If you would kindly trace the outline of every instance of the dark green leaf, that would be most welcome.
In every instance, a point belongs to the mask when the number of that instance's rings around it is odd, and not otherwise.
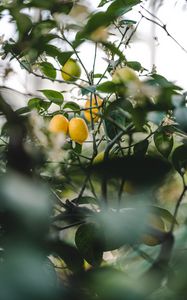
[[[22,107],[16,110],[15,112],[19,115],[24,114],[30,112],[30,108],[29,110],[28,106],[24,107]]]
[[[110,2],[114,0],[101,0],[101,1],[98,6],[99,7],[101,7],[105,5],[105,4]]]
[[[172,157],[172,161],[175,168],[180,174],[183,174],[185,172],[187,165],[187,145],[182,145],[180,146],[174,150]]]
[[[110,50],[110,51],[114,56],[114,54],[118,56],[120,60],[119,61],[119,62],[123,62],[124,60],[126,63],[126,59],[124,55],[119,49],[120,48],[118,48],[112,43],[106,42],[102,42],[103,45],[109,50]]]
[[[148,186],[157,182],[161,181],[166,174],[171,170],[171,164],[165,160],[157,157],[153,157],[146,155],[145,157],[141,157],[133,155],[134,156],[126,156],[122,158],[117,158],[109,159],[91,167],[90,166],[90,171],[97,175],[99,177],[105,176],[108,178],[124,178],[125,180],[129,180],[141,185]]]
[[[108,93],[112,93],[116,92],[117,87],[116,84],[111,81],[107,81],[97,86],[97,90],[101,92]]]
[[[75,241],[76,245],[82,256],[87,262],[94,266],[97,266],[101,264],[102,258],[103,253],[101,245],[101,234],[98,228],[93,224],[84,224],[79,227],[76,233],[75,237]]]
[[[142,2],[140,1],[142,0],[116,0],[109,6],[106,12],[107,15],[111,15],[114,19],[114,17],[117,18],[123,15],[129,11],[136,5]]]
[[[42,108],[45,110],[49,108],[51,104],[52,103],[42,100],[44,99],[38,98],[33,98],[28,101],[28,105],[30,109],[35,109],[40,110]]]
[[[81,196],[83,197],[76,198],[72,201],[75,202],[77,204],[97,204],[97,200],[95,198],[88,196]]]
[[[151,206],[151,211],[155,212],[157,214],[165,220],[170,223],[171,223],[175,222],[173,223],[177,224],[177,222],[173,215],[166,209],[159,207],[153,206],[152,208]]]
[[[80,110],[80,106],[76,103],[72,101],[69,101],[65,103],[63,107],[63,109],[67,109],[67,108],[72,110],[73,111],[79,112]]]
[[[144,69],[140,63],[136,61],[129,61],[125,63],[127,64],[127,66],[137,71],[145,70],[147,69]]]
[[[134,149],[134,154],[137,156],[145,156],[146,153],[148,148],[149,144],[148,140],[144,140],[140,142],[135,145],[133,151]]]
[[[105,76],[104,77],[102,73],[97,73],[96,75],[95,73],[93,77],[96,78],[102,78],[100,77],[104,78],[108,78]]]
[[[46,98],[47,98],[52,102],[56,104],[61,105],[63,103],[64,99],[63,95],[59,92],[58,91],[45,89],[46,90],[40,90],[40,92],[42,92]]]
[[[157,149],[163,156],[167,158],[171,152],[173,147],[173,136],[172,134],[167,132],[164,128],[160,128],[162,129],[156,131],[154,135],[154,142]]]
[[[122,20],[120,20],[119,23],[121,25],[132,25],[137,23],[137,21],[126,19]]]
[[[56,77],[56,71],[52,64],[48,62],[41,62],[43,63],[39,63],[40,70],[41,70],[44,75],[52,79],[55,79]]]
[[[64,52],[58,53],[57,58],[58,56],[58,60],[61,65],[61,66],[65,66],[64,65],[68,60],[74,53],[73,51],[68,51]]]

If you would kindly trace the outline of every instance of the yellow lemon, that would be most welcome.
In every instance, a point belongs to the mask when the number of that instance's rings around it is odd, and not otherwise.
[[[88,99],[85,104],[85,108],[86,110],[84,112],[85,119],[89,122],[91,122],[91,117],[92,117],[94,122],[97,122],[99,120],[99,116],[98,114],[102,105],[103,101],[103,100],[96,96],[92,97],[92,102],[91,99]]]
[[[83,118],[74,117],[76,118],[72,118],[69,123],[69,135],[72,140],[80,144],[82,144],[88,137],[88,128],[86,123]]]
[[[54,133],[58,133],[63,132],[61,133],[67,134],[68,130],[69,121],[68,120],[66,117],[60,114],[56,114],[58,115],[52,116],[54,117],[50,120],[48,128],[50,132]]]
[[[102,26],[99,27],[94,31],[91,33],[90,38],[92,41],[97,42],[105,42],[107,40],[108,36],[108,31],[106,27]]]
[[[112,77],[112,81],[117,84],[124,84],[131,81],[138,82],[139,80],[139,79],[134,70],[133,69],[126,66],[126,67],[116,69]]]
[[[93,160],[93,165],[96,164],[97,164],[103,161],[104,157],[104,153],[106,152],[103,151],[99,153],[98,153]]]
[[[80,78],[81,73],[81,69],[79,65],[76,60],[75,60],[71,58],[63,65],[65,66],[62,66],[61,72],[62,78],[66,81],[75,81],[79,78]]]
[[[165,232],[165,226],[164,222],[161,217],[155,214],[151,213],[148,218],[148,225],[162,232]],[[155,246],[161,243],[159,239],[152,234],[144,234],[142,238],[143,243],[149,246]]]

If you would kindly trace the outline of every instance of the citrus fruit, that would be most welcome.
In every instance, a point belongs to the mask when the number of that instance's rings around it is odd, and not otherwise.
[[[50,132],[54,133],[58,133],[63,132],[61,133],[67,134],[68,130],[68,126],[69,122],[67,118],[64,116],[60,114],[56,114],[58,115],[52,116],[54,117],[50,120],[48,128]]]
[[[155,214],[151,213],[148,217],[148,225],[154,229],[154,228],[162,232],[165,232],[165,226],[164,222],[161,217]],[[149,246],[155,246],[161,243],[162,242],[158,239],[159,238],[153,235],[155,234],[151,234],[147,233],[143,235],[142,240],[143,243]]]
[[[91,33],[90,38],[92,41],[97,42],[105,42],[107,40],[108,36],[108,31],[106,27],[102,26],[99,27],[94,31]]]
[[[83,118],[74,117],[76,118],[72,118],[69,123],[69,135],[72,140],[80,144],[82,144],[88,137],[88,128],[86,123]]]
[[[81,69],[79,65],[76,60],[75,60],[71,58],[63,65],[65,66],[62,66],[61,72],[62,78],[66,81],[75,81],[79,78],[80,78],[81,73]]]
[[[126,67],[116,69],[112,77],[112,81],[117,84],[124,84],[131,81],[138,82],[139,80],[139,79],[134,70],[126,66]]]
[[[89,122],[91,122],[91,118],[93,118],[93,121],[96,122],[99,120],[99,116],[98,114],[102,105],[103,100],[99,98],[94,96],[93,98],[92,96],[92,100],[90,99],[87,100],[85,104],[85,109],[88,109],[84,111],[84,115],[86,120]]]
[[[103,151],[99,153],[98,153],[93,160],[93,165],[96,164],[97,164],[103,161],[104,157],[104,153],[106,152]]]

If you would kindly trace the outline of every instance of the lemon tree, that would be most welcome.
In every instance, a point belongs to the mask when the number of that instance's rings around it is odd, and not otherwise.
[[[15,33],[11,38],[1,37],[2,72],[3,80],[0,89],[0,160],[0,257],[1,271],[0,282],[2,299],[55,300],[66,299],[112,300],[131,299],[167,299],[178,300],[185,299],[186,283],[186,244],[187,240],[185,199],[187,187],[186,179],[187,153],[186,138],[187,124],[186,91],[156,71],[156,66],[146,67],[139,62],[135,51],[133,59],[127,50],[134,46],[134,38],[141,23],[134,12],[138,11],[143,19],[153,23],[161,28],[172,38],[165,25],[161,25],[146,5],[147,1],[133,0],[122,1],[118,0],[109,1],[101,0],[94,12],[87,1],[44,1],[40,0],[0,2],[0,20],[10,20]],[[22,93],[4,85],[15,63],[14,72],[30,75],[37,83],[28,94],[24,93],[25,105],[20,104],[19,99],[13,103],[6,97],[5,88],[12,94],[12,99]],[[144,16],[145,11],[150,17]]]

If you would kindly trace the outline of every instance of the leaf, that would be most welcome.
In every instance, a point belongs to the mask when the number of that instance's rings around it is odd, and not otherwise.
[[[43,100],[44,99],[38,98],[33,98],[28,101],[28,105],[30,109],[35,109],[40,110],[42,107],[45,111],[46,110],[50,107],[51,103]]]
[[[72,203],[73,202],[77,204],[97,204],[97,200],[95,198],[88,196],[85,196],[81,197],[73,199]]]
[[[161,87],[166,88],[171,88],[175,90],[181,90],[182,88],[173,84],[172,82],[168,81],[165,77],[158,74],[152,74],[151,77],[154,78],[155,82],[159,84]]]
[[[182,145],[178,147],[174,150],[172,157],[172,161],[175,168],[181,175],[184,173],[187,166],[187,145]]]
[[[63,107],[63,109],[66,109],[67,108],[72,110],[73,111],[79,112],[80,110],[80,106],[76,103],[72,101],[69,101],[65,103]]]
[[[110,2],[114,0],[101,0],[101,1],[98,6],[99,7],[101,7]]]
[[[15,112],[19,115],[20,115],[30,112],[29,108],[27,107],[29,106],[24,106],[26,107],[22,107],[16,110]]]
[[[149,145],[149,141],[147,140],[148,139],[144,140],[140,142],[135,145],[133,151],[134,149],[134,155],[138,156],[142,157],[140,156],[145,156],[146,153]]]
[[[172,168],[171,164],[167,161],[157,157],[152,157],[147,155],[143,157],[133,155],[131,156],[125,156],[122,158],[112,158],[101,162],[96,165],[91,166],[88,170],[94,175],[98,176],[98,178],[102,178],[104,176],[107,178],[122,178],[144,186],[148,186],[156,183],[161,181],[168,173]]]
[[[45,97],[46,97],[52,102],[56,104],[61,105],[63,103],[64,99],[63,95],[59,92],[58,91],[45,89],[46,90],[38,90],[43,93]]]
[[[187,132],[187,108],[185,107],[178,107],[178,108],[174,110],[174,114],[176,121],[179,125],[182,130],[184,130],[184,132]]]
[[[164,128],[160,128],[162,129],[156,131],[154,135],[154,142],[157,149],[163,156],[167,158],[171,152],[173,147],[173,136],[172,134],[167,132]]]
[[[97,86],[97,90],[100,92],[109,93],[115,93],[117,89],[116,84],[111,81],[107,81]]]
[[[121,25],[133,25],[137,23],[137,21],[126,19],[122,20],[120,20],[119,23]]]
[[[61,65],[61,66],[65,66],[64,65],[68,60],[74,53],[73,51],[68,51],[64,52],[58,53],[57,58],[58,56],[58,60]]]
[[[139,62],[135,61],[130,61],[126,62],[127,66],[137,71],[146,70],[146,69],[142,67],[142,66]]]
[[[178,224],[177,220],[174,217],[168,210],[160,207],[153,206],[152,208],[151,206],[151,212],[153,208],[153,212],[154,212],[164,219],[170,223],[171,223],[175,222],[173,223]]]
[[[109,6],[106,12],[107,15],[111,15],[114,19],[114,17],[117,18],[123,15],[132,9],[133,7],[134,6],[142,2],[139,0],[116,0]]]
[[[49,250],[52,254],[56,253],[57,254],[62,258],[69,269],[73,271],[78,271],[83,270],[84,262],[84,261],[77,249],[73,246],[65,242],[60,240],[61,241],[55,241],[50,243],[49,246]]]
[[[75,237],[75,241],[76,245],[82,256],[88,263],[94,266],[98,266],[101,264],[102,258],[103,253],[101,245],[101,236],[100,232],[96,227],[95,225],[90,223],[91,224],[85,224],[80,226],[77,231]]]
[[[44,75],[52,79],[55,79],[56,77],[56,71],[52,64],[48,62],[43,62],[38,64],[40,68],[40,69]]]
[[[93,77],[96,78],[107,78],[107,76],[103,76],[103,74],[101,73],[96,73],[98,74],[94,74]]]

